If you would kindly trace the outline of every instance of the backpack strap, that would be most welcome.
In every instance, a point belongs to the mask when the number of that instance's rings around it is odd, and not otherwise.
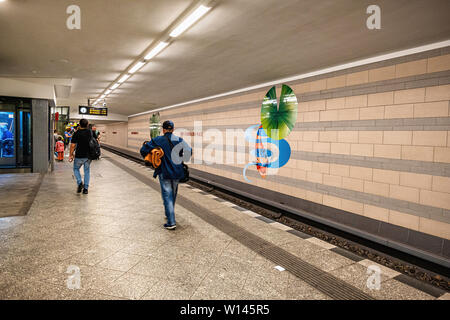
[[[166,135],[163,136],[167,139],[167,140],[169,143],[171,147],[171,151],[174,147],[174,146],[170,138]]]

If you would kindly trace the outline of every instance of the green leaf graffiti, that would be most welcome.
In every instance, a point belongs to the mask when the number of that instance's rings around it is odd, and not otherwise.
[[[289,86],[283,84],[281,92],[279,108],[277,106],[276,87],[274,86],[268,91],[263,101],[261,111],[261,123],[267,135],[274,140],[281,140],[288,136],[294,127],[297,117],[297,111],[298,105],[296,96],[293,91]]]

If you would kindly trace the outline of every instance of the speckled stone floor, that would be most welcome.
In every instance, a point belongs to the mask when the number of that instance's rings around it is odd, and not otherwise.
[[[71,168],[67,162],[56,164],[54,172],[45,176],[38,193],[27,215],[0,219],[0,299],[252,299],[331,299],[327,295],[286,271],[279,271],[273,263],[217,229],[180,205],[176,206],[177,229],[171,232],[161,227],[165,221],[160,193],[113,164],[107,158],[112,158],[150,177],[153,172],[134,163],[104,151],[104,158],[91,164],[91,186],[88,195],[77,194]],[[212,212],[274,244],[378,299],[434,299],[436,298],[393,279],[396,274],[387,270],[382,273],[380,290],[367,289],[367,263],[354,261],[329,250],[326,243],[301,238],[258,219],[249,214],[181,184],[179,192]]]

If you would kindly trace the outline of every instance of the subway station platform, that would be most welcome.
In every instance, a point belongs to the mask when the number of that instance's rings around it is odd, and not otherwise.
[[[103,150],[103,157],[91,165],[91,185],[88,195],[77,194],[71,166],[68,162],[56,163],[54,172],[45,175],[36,194],[32,195],[33,201],[26,215],[0,218],[0,299],[184,299],[252,300],[263,299],[320,300],[373,299],[418,300],[449,299],[449,293],[425,292],[402,282],[399,273],[369,260],[343,253],[327,242],[296,232],[288,227],[185,184],[180,185],[176,208],[177,230],[169,231],[162,228],[165,221],[158,181],[152,178],[152,171],[136,163]],[[368,286],[368,266],[379,266],[381,276],[378,290]],[[73,274],[79,275],[79,282],[74,281]]]

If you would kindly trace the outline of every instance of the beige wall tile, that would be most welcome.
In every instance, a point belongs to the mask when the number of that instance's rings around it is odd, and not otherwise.
[[[346,86],[350,86],[360,84],[367,83],[368,81],[368,71],[360,71],[362,72],[350,73],[352,74],[347,74],[346,79]]]
[[[413,104],[406,104],[402,105],[393,105],[385,106],[385,117],[386,119],[399,118],[413,118],[414,114],[414,108]]]
[[[407,187],[396,185],[390,185],[390,191],[389,196],[396,199],[418,203],[419,201],[419,189],[415,188]]]
[[[447,131],[414,131],[413,134],[413,145],[432,146],[446,146],[447,144]]]
[[[326,100],[326,108],[327,110],[336,109],[343,109],[345,105],[345,99],[343,96],[342,98],[338,98],[330,99]]]
[[[368,168],[355,166],[350,166],[350,177],[358,179],[368,180],[371,181],[373,176],[373,170],[372,168]]]
[[[374,145],[374,155],[375,157],[386,158],[401,159],[401,146],[399,145]]]
[[[390,92],[386,92],[373,94],[369,94],[368,97],[368,106],[373,106],[388,105],[393,104],[394,98],[394,93],[395,92],[391,91]]]
[[[332,186],[337,187],[342,187],[342,177],[333,175],[324,174],[323,177],[323,184]]]
[[[366,204],[364,204],[364,216],[381,221],[388,222],[389,214],[389,210],[384,208],[374,206]]]
[[[323,205],[325,205],[331,207],[340,209],[341,207],[341,199],[333,196],[327,195],[323,195]]]
[[[383,132],[381,131],[360,131],[359,134],[359,143],[369,143],[382,144],[383,142]]]
[[[383,140],[384,144],[397,145],[411,145],[412,139],[412,132],[410,131],[384,131],[383,134]]]
[[[302,83],[291,86],[291,87],[295,93],[305,93],[311,91],[310,88],[310,82],[305,82],[307,83]]]
[[[305,199],[306,197],[306,190],[299,188],[292,187],[291,192],[292,192],[292,196],[299,198]]]
[[[364,192],[367,193],[373,194],[385,197],[389,197],[389,184],[382,183],[369,181],[364,181]]]
[[[437,162],[450,163],[450,148],[446,147],[435,147],[434,150],[434,161]]]
[[[325,111],[320,111],[320,121],[337,121],[338,119],[338,110],[329,110]]]
[[[298,169],[293,170],[293,176],[295,179],[306,180],[307,172],[308,171],[300,169],[296,168]]]
[[[312,152],[313,150],[313,142],[303,141],[298,141],[297,145],[297,149],[300,151],[307,151]]]
[[[450,177],[434,176],[432,178],[432,190],[434,191],[450,193]]]
[[[425,190],[421,190],[420,193],[420,203],[422,204],[440,208],[450,209],[450,194],[441,192]]]
[[[316,122],[320,120],[320,115],[319,111],[315,111],[313,112],[305,112],[303,116],[304,123],[305,122]]]
[[[338,134],[338,140],[339,142],[352,143],[358,143],[359,140],[358,135],[358,131],[339,131]]]
[[[447,101],[439,101],[437,102],[430,102],[424,103],[414,104],[414,117],[416,118],[429,117],[447,117],[449,114],[449,102]]]
[[[419,231],[426,233],[435,235],[442,238],[449,239],[450,239],[450,225],[445,223],[421,217],[419,219]]]
[[[418,60],[405,63],[399,64],[396,65],[396,78],[407,77],[409,76],[423,74],[427,72],[427,59],[421,59],[423,60]]]
[[[302,141],[303,139],[303,132],[301,131],[292,131],[289,136],[288,139],[289,141],[293,140],[297,140]]]
[[[351,153],[352,155],[365,156],[369,156],[373,157],[374,153],[374,145],[372,144],[351,144]]]
[[[307,101],[305,102],[301,101],[303,102],[298,102],[298,111],[301,112],[308,112],[309,110],[309,102]]]
[[[344,177],[348,177],[350,174],[350,166],[346,165],[336,164],[331,163],[330,166],[330,174]]]
[[[389,66],[375,69],[369,70],[369,80],[370,82],[381,81],[395,78],[395,65],[391,66]]]
[[[323,175],[321,173],[313,172],[308,171],[307,174],[306,180],[311,182],[316,183],[322,184],[323,182]]]
[[[450,100],[450,85],[444,85],[440,86],[426,87],[426,94],[425,101],[429,102],[430,101]]]
[[[322,142],[313,142],[313,152],[326,153],[330,153],[330,143]]]
[[[381,107],[373,107],[361,108],[360,111],[360,118],[361,120],[376,119],[384,119],[384,106],[379,106]]]
[[[319,137],[319,141],[324,142],[337,142],[337,132],[335,131],[320,131]]]
[[[341,199],[341,209],[346,211],[358,214],[363,215],[364,211],[364,205],[361,203],[345,199]]]
[[[316,111],[325,110],[326,108],[326,100],[316,100],[312,101],[309,101],[308,108],[309,111]]]
[[[304,122],[304,113],[302,113],[298,112],[297,115],[297,122],[301,123]]]
[[[312,161],[302,160],[296,160],[296,164],[297,168],[302,169],[308,171],[312,171]]]
[[[450,70],[450,53],[446,55],[429,58],[428,61],[427,72],[430,73],[443,71]]]
[[[315,192],[314,192],[307,190],[306,193],[306,199],[313,202],[319,203],[321,204],[323,200],[323,195],[319,193]]]
[[[319,141],[319,132],[317,131],[307,131],[303,132],[303,141]]]
[[[363,192],[364,187],[364,183],[363,180],[345,177],[343,177],[342,180],[342,187],[346,189]]]
[[[344,75],[340,76],[338,76],[330,78],[327,79],[327,89],[337,88],[340,87],[344,87],[346,83],[346,76]]]
[[[406,172],[401,172],[400,175],[400,185],[405,186],[413,187],[421,189],[426,189],[431,190],[432,181],[432,177],[431,175],[421,174]]]
[[[412,89],[395,91],[394,94],[394,104],[400,104],[417,103],[424,102],[425,100],[425,88],[419,88],[415,89]]]
[[[404,227],[410,229],[418,231],[419,229],[419,217],[409,214],[393,210],[389,210],[389,218],[388,222],[392,224]]]
[[[429,161],[433,161],[433,147],[411,146],[402,146],[401,148],[402,150],[401,159],[408,160]]]
[[[326,79],[322,79],[320,80],[314,81],[310,83],[310,91],[314,92],[315,91],[325,90],[326,88]]]
[[[342,121],[345,120],[359,120],[359,109],[357,108],[353,108],[351,109],[343,109],[338,111],[338,120]]]
[[[355,96],[351,96],[345,97],[345,107],[348,108],[357,108],[366,107],[368,104],[368,99],[367,95],[359,95]]]
[[[390,170],[374,169],[373,170],[373,181],[391,184],[396,185],[398,185],[400,180],[399,176],[400,176],[399,172]]]
[[[330,164],[328,163],[317,162],[313,162],[312,165],[312,170],[313,172],[324,173],[329,174],[330,169]]]

